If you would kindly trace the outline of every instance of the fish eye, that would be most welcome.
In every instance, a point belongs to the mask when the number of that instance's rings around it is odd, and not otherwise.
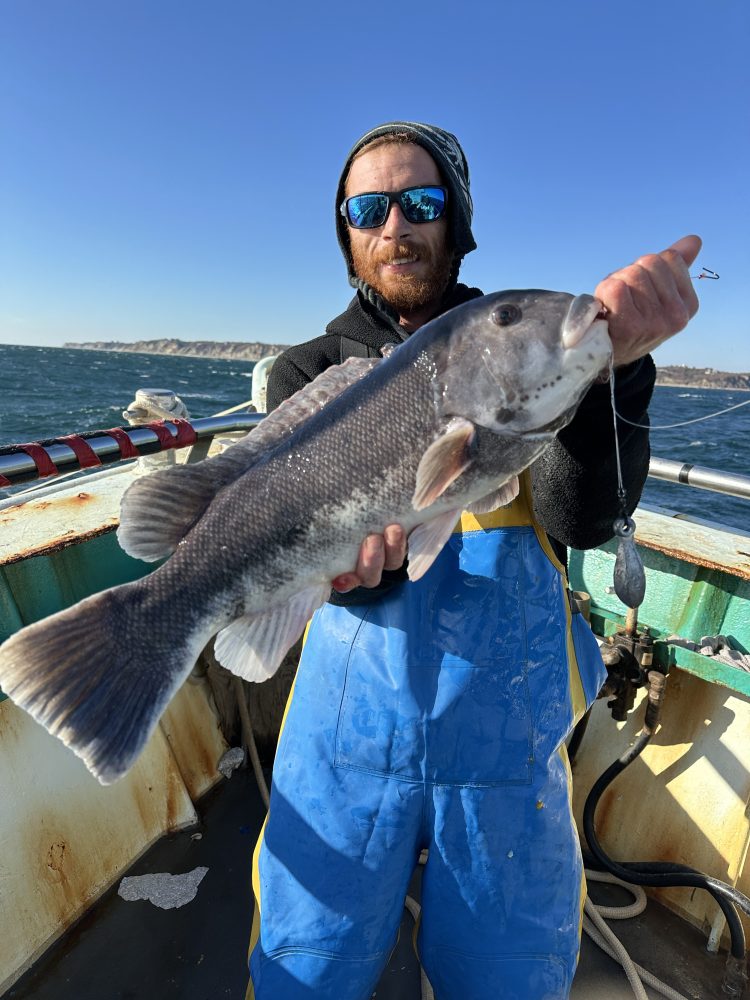
[[[494,309],[491,314],[491,318],[492,322],[501,327],[509,326],[519,321],[522,317],[522,312],[520,308],[513,304],[506,303],[499,306]]]

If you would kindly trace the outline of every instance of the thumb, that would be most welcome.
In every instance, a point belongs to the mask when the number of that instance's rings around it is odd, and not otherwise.
[[[689,266],[695,261],[702,246],[702,240],[697,235],[688,235],[678,240],[667,249],[677,251],[683,259],[686,265]]]

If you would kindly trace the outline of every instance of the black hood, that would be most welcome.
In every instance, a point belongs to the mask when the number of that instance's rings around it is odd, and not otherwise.
[[[357,277],[354,271],[350,247],[348,225],[340,210],[345,197],[345,185],[353,157],[365,146],[380,136],[396,133],[406,133],[413,137],[414,143],[423,147],[435,161],[443,182],[448,190],[448,220],[451,245],[454,251],[454,264],[446,295],[449,295],[456,282],[463,257],[477,247],[471,229],[473,206],[469,188],[469,170],[465,155],[456,137],[452,134],[435,126],[415,122],[393,121],[376,127],[364,134],[354,145],[348,155],[338,183],[335,208],[337,236],[347,267],[349,283],[363,295],[364,299],[385,315],[391,323],[398,324],[398,317],[371,287]]]

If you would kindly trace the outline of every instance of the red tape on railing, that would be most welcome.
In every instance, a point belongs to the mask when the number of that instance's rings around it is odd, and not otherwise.
[[[159,440],[162,450],[168,450],[175,446],[176,440],[163,420],[159,421],[153,421],[138,425],[142,429],[147,428],[154,432]]]
[[[51,476],[58,475],[59,471],[45,450],[41,445],[34,443],[29,443],[18,445],[19,450],[26,452],[32,459],[36,465],[38,474],[40,478]]]
[[[101,466],[102,462],[85,439],[75,433],[57,438],[56,440],[69,446],[74,452],[81,468],[87,468]]]
[[[191,424],[187,421],[181,418],[174,418],[173,421],[177,427],[178,431],[174,447],[179,448],[195,444],[197,440],[197,435]]]
[[[118,443],[120,450],[122,459],[140,458],[140,453],[124,429],[116,427],[101,432],[111,437]]]
[[[176,426],[177,432],[175,437],[164,420],[150,422],[141,426],[151,429],[156,435],[163,450],[186,447],[195,444],[197,440],[197,434],[189,422],[180,418],[174,418],[169,421]],[[81,468],[101,467],[102,462],[88,442],[81,435],[71,434],[58,437],[54,441],[63,443],[72,449]],[[40,478],[59,474],[59,470],[43,447],[35,442],[14,446],[20,451],[27,453],[35,463]],[[116,427],[96,433],[110,436],[117,442],[122,459],[131,459],[140,457],[139,451],[123,428]],[[0,486],[13,486],[12,481],[0,474]]]
[[[198,438],[190,423],[181,418],[171,418],[169,422],[175,424],[177,431],[177,435],[173,436],[165,421],[154,421],[139,425],[153,431],[158,437],[163,450],[182,447],[194,444]]]

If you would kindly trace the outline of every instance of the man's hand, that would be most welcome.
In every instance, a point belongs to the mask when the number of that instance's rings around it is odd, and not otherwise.
[[[400,525],[394,524],[386,527],[383,535],[375,534],[367,536],[361,546],[357,563],[353,572],[340,575],[332,581],[332,586],[338,593],[345,593],[359,586],[376,587],[380,582],[383,569],[394,570],[399,568],[405,560],[407,543],[405,532]]]
[[[697,257],[703,243],[698,236],[685,236],[661,253],[645,255],[629,266],[616,271],[599,283],[594,294],[608,310],[607,319],[614,352],[613,362],[617,366],[624,365],[644,356],[670,337],[684,328],[698,309],[698,300],[688,269]]]

